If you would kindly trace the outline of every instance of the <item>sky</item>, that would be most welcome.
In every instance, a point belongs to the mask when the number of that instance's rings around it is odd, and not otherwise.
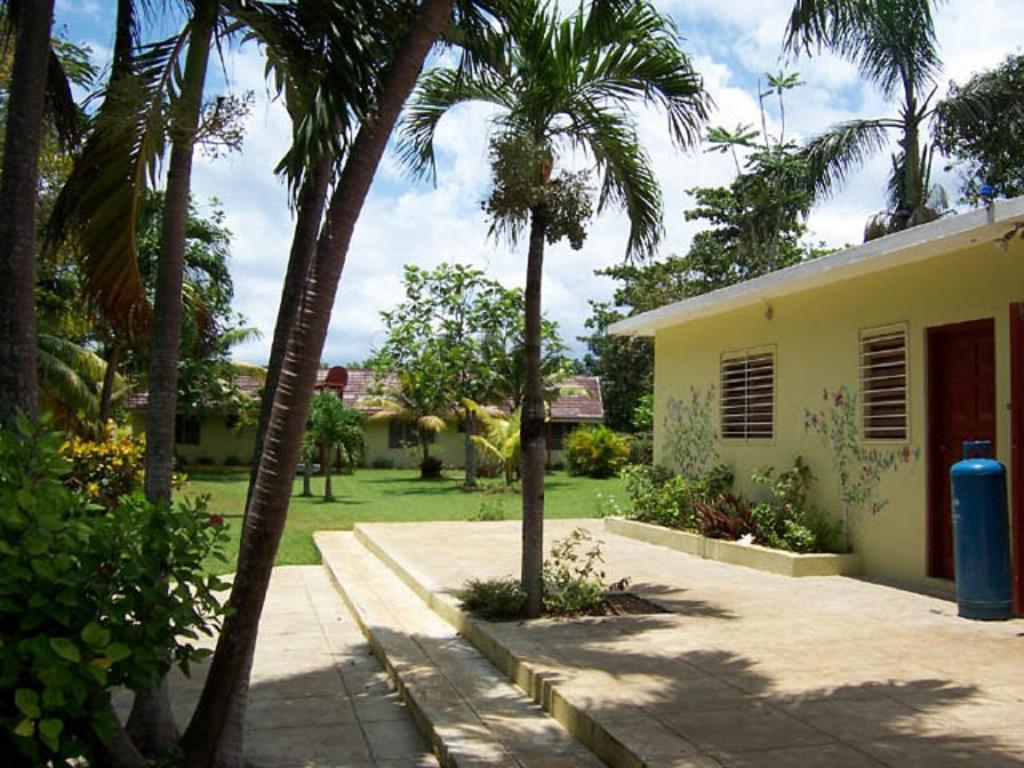
[[[525,284],[525,243],[514,249],[490,239],[480,204],[488,192],[487,140],[489,111],[472,105],[457,108],[443,120],[437,134],[438,172],[436,185],[412,180],[391,151],[385,156],[357,227],[341,282],[322,359],[330,365],[362,361],[383,338],[380,313],[401,300],[403,264],[429,268],[446,261],[472,264],[509,287]],[[842,120],[891,116],[897,109],[861,78],[854,66],[829,54],[782,59],[781,41],[792,0],[675,0],[656,4],[675,19],[683,42],[716,105],[710,123],[732,128],[741,123],[759,125],[758,81],[766,72],[797,71],[805,84],[787,100],[786,136],[800,141]],[[235,309],[263,333],[262,339],[235,348],[235,358],[264,364],[268,356],[293,227],[286,189],[272,171],[289,144],[288,116],[266,87],[263,59],[255,45],[227,52],[224,64],[212,73],[207,91],[253,91],[255,99],[241,152],[221,159],[196,156],[192,195],[201,206],[219,199],[233,237],[230,267],[235,287]],[[615,281],[594,275],[594,270],[623,262],[628,226],[623,213],[609,210],[593,221],[583,248],[576,252],[563,243],[547,249],[543,290],[544,314],[558,322],[572,353],[581,357],[589,300],[609,300]],[[946,0],[940,3],[935,21],[944,68],[938,79],[938,96],[952,79],[959,82],[1021,50],[1024,39],[1024,0]],[[651,110],[637,113],[638,131],[663,189],[665,234],[656,258],[685,253],[701,222],[686,222],[682,213],[692,205],[691,187],[729,184],[735,172],[732,158],[698,148],[682,153],[669,140],[663,116]],[[861,242],[866,218],[882,208],[890,159],[886,150],[856,172],[833,198],[818,204],[809,218],[810,239],[835,247]],[[90,45],[98,62],[109,61],[116,0],[56,0],[56,25],[67,38]],[[939,171],[937,180],[955,197],[956,171]],[[779,131],[778,115],[770,114],[769,131]]]

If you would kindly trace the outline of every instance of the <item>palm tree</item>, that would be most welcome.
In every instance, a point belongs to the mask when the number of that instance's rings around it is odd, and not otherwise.
[[[827,196],[843,183],[850,172],[887,145],[890,135],[897,134],[898,149],[892,156],[887,210],[871,218],[865,230],[865,240],[934,220],[945,213],[948,206],[941,188],[930,185],[933,147],[920,139],[921,128],[934,116],[935,79],[941,65],[934,28],[933,0],[797,0],[786,33],[786,47],[792,51],[828,48],[856,65],[864,77],[879,87],[886,99],[900,99],[899,114],[894,117],[852,120],[837,124],[810,141],[804,150],[811,182],[818,194]]]
[[[446,428],[445,416],[450,410],[451,397],[444,384],[443,376],[431,374],[431,357],[428,353],[421,360],[423,366],[416,370],[404,371],[397,374],[397,381],[391,386],[386,387],[380,395],[368,397],[365,401],[365,405],[376,410],[369,420],[395,422],[411,425],[416,432],[421,453],[420,469],[422,479],[435,478],[441,475],[431,460],[430,448],[438,434]]]
[[[426,56],[451,19],[455,0],[423,0],[413,15],[404,18],[391,55],[379,81],[370,85],[375,109],[363,121],[345,156],[308,271],[305,275],[281,367],[280,381],[288,383],[275,391],[239,551],[239,561],[229,603],[231,610],[225,621],[200,699],[183,739],[183,751],[189,764],[198,768],[214,768],[235,693],[245,679],[276,551],[283,531],[304,430],[333,303],[355,226],[397,118],[421,71]],[[345,30],[360,40],[383,31],[369,26]]]
[[[105,423],[100,396],[102,392],[108,392],[111,401],[116,400],[127,391],[126,382],[96,352],[61,336],[38,333],[36,354],[40,395],[40,401],[46,409],[58,413],[61,422],[72,428],[90,430]]]
[[[10,90],[7,101],[3,162],[0,172],[0,330],[0,428],[11,429],[19,410],[34,419],[38,410],[38,390],[36,366],[35,283],[37,189],[50,49],[50,38],[54,0],[38,0],[30,3],[4,4],[8,12],[16,8],[14,52]]]
[[[631,223],[626,255],[639,256],[652,252],[661,237],[661,197],[657,181],[639,142],[629,109],[634,104],[659,106],[667,112],[669,133],[679,147],[697,142],[710,103],[699,77],[679,45],[673,23],[647,2],[597,2],[563,19],[545,0],[512,3],[500,27],[491,26],[470,42],[459,68],[439,68],[427,73],[417,91],[403,129],[404,156],[416,173],[434,173],[433,139],[440,120],[453,106],[470,101],[488,102],[500,109],[490,147],[495,188],[485,206],[492,220],[492,233],[515,240],[528,228],[528,250],[525,298],[525,383],[522,410],[523,543],[522,578],[528,596],[527,615],[538,616],[542,606],[542,584],[545,441],[541,348],[541,287],[545,244],[567,237],[574,248],[581,247],[590,206],[586,174],[552,173],[560,151],[576,148],[588,153],[600,178],[598,211],[612,204],[624,207]]]
[[[472,435],[473,444],[501,465],[506,485],[511,486],[516,478],[520,464],[520,420],[521,412],[517,409],[507,416],[487,407],[467,400],[465,406],[484,427],[484,435]]]

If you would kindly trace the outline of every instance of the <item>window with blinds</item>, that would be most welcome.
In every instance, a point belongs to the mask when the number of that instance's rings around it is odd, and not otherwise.
[[[860,384],[863,434],[866,440],[904,441],[908,436],[908,394],[907,329],[905,325],[894,325],[864,330],[860,335]]]
[[[767,349],[749,350],[723,355],[721,362],[721,434],[723,439],[772,439],[774,434],[775,396],[775,349]]]

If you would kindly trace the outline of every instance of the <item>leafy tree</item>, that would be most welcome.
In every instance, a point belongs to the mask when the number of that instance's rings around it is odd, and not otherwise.
[[[466,407],[474,411],[477,419],[484,427],[483,433],[472,435],[473,443],[501,465],[506,485],[511,486],[519,474],[521,454],[520,445],[520,412],[517,408],[507,417],[502,413],[475,403],[467,403]]]
[[[998,195],[1008,197],[1024,194],[1024,55],[1012,55],[997,67],[977,75],[962,85],[952,84],[946,98],[938,104],[935,131],[936,146],[959,168],[961,175],[961,200],[976,205],[981,198],[980,190],[983,185],[990,184]],[[974,108],[978,102],[986,103],[986,108],[980,111]]]
[[[324,501],[333,501],[332,484],[332,454],[336,449],[343,452],[349,469],[353,468],[365,450],[363,427],[364,416],[357,410],[345,407],[339,397],[330,391],[323,391],[313,399],[310,410],[310,425],[307,433],[320,450],[322,469],[325,478]]]
[[[680,145],[692,144],[707,113],[707,100],[700,79],[679,47],[673,24],[646,2],[596,3],[565,17],[539,0],[511,4],[504,15],[504,24],[487,26],[466,49],[462,68],[437,68],[424,76],[409,112],[404,132],[404,158],[421,173],[431,173],[434,164],[433,141],[438,122],[455,105],[470,101],[488,102],[499,108],[491,141],[492,192],[484,205],[494,235],[515,241],[527,231],[529,244],[525,301],[525,380],[521,433],[523,457],[523,585],[528,595],[527,616],[538,616],[542,608],[543,497],[545,453],[543,383],[540,365],[542,271],[545,246],[565,238],[576,249],[581,247],[592,208],[589,173],[553,172],[559,153],[568,148],[581,149],[592,157],[599,179],[598,211],[610,205],[624,206],[631,223],[627,254],[648,254],[660,239],[661,201],[657,182],[639,143],[628,108],[636,102],[657,105],[667,112],[670,135]]]

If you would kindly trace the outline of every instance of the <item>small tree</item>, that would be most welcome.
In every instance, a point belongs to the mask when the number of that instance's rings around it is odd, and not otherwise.
[[[417,434],[421,455],[420,467],[422,479],[440,477],[440,467],[430,454],[430,448],[437,434],[446,428],[446,417],[451,411],[451,401],[439,355],[431,344],[420,351],[420,365],[400,370],[392,384],[388,383],[387,372],[390,368],[387,357],[377,357],[373,361],[378,377],[375,387],[377,394],[368,400],[367,404],[378,410],[369,419],[373,421],[398,421],[413,425]]]
[[[346,456],[346,461],[350,468],[355,466],[356,461],[364,453],[363,416],[358,411],[345,407],[340,399],[333,392],[323,391],[313,399],[310,411],[309,434],[313,442],[319,446],[321,455],[325,457],[321,467],[325,480],[324,501],[333,501],[331,455],[336,449],[340,449]]]

